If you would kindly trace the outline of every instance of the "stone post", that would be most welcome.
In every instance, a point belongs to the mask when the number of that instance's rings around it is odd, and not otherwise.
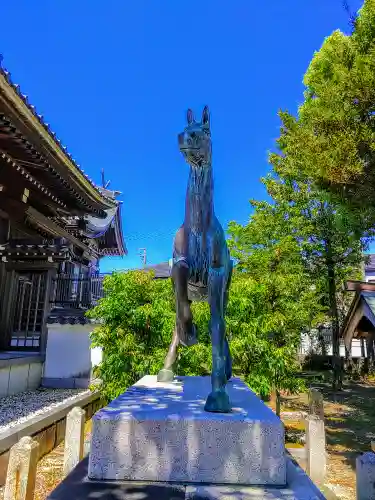
[[[324,421],[316,415],[309,415],[306,419],[306,441],[307,463],[307,473],[313,481],[319,485],[324,483],[326,471],[326,451],[325,430]]]
[[[84,437],[85,412],[81,407],[76,407],[71,410],[67,416],[66,425],[63,472],[65,476],[70,473],[72,469],[76,466],[83,457]]]
[[[308,400],[309,404],[309,414],[311,415],[315,415],[324,420],[324,407],[323,396],[321,392],[317,389],[314,389],[314,388],[309,390]]]
[[[371,452],[367,452],[362,455],[358,456],[356,460],[356,478],[357,500],[375,500],[375,453]]]
[[[22,437],[20,441],[13,446],[10,451],[8,466],[4,495],[4,500],[33,500],[34,496],[36,476],[36,470],[38,458],[38,450],[39,444],[30,437]]]

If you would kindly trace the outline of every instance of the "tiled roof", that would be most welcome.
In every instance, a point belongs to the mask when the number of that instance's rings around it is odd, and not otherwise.
[[[121,212],[120,210],[121,204],[117,204],[117,206],[106,211],[107,217],[106,219],[101,219],[91,216],[86,216],[86,227],[83,232],[86,237],[98,239],[99,245],[99,251],[102,255],[113,256],[115,255],[122,256],[127,254],[127,248],[122,234],[121,225]]]
[[[12,159],[7,153],[1,152],[0,157],[8,163],[24,177],[32,184],[38,188],[47,196],[51,199],[57,204],[64,208],[67,208],[67,205],[61,200],[57,197],[46,187],[42,185],[40,181],[36,179],[25,169],[21,166],[17,164],[17,162]]]
[[[370,310],[374,316],[375,318],[375,292],[363,291],[362,293],[361,291],[361,296],[364,300],[368,306]]]
[[[50,313],[47,318],[47,324],[76,325],[82,325],[96,323],[96,321],[86,317],[85,311],[76,309],[64,309],[54,308]]]
[[[38,113],[35,107],[28,101],[28,96],[22,93],[19,85],[13,82],[11,78],[11,74],[2,66],[2,58],[0,54],[0,76],[3,76],[7,83],[24,103],[29,110],[43,127],[65,157],[67,161],[71,163],[76,170],[78,175],[83,175],[99,196],[111,204],[115,201],[107,193],[102,191],[77,163],[67,149],[53,131],[42,115]]]

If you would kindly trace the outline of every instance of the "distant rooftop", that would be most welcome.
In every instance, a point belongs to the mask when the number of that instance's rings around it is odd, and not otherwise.
[[[165,279],[170,278],[171,274],[171,268],[169,262],[159,263],[161,264],[151,265],[146,265],[144,269],[148,271],[153,271],[155,274],[155,278],[158,279]]]

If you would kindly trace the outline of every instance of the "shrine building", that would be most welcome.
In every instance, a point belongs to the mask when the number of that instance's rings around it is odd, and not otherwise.
[[[20,390],[22,384],[11,380],[33,371],[33,379],[26,388],[38,385],[38,380],[45,380],[48,386],[80,386],[78,381],[87,380],[90,376],[87,358],[82,369],[82,359],[73,362],[65,375],[52,367],[57,361],[55,352],[48,365],[48,351],[60,350],[60,364],[69,364],[68,358],[76,356],[74,344],[69,345],[69,338],[81,328],[84,332],[86,359],[90,350],[87,331],[92,328],[84,314],[103,294],[101,277],[99,273],[99,260],[105,256],[124,256],[127,252],[121,228],[121,203],[117,198],[122,193],[110,190],[108,184],[97,186],[83,171],[43,117],[12,80],[9,72],[0,67],[0,397]],[[58,334],[61,338],[54,347],[51,339]],[[7,390],[1,383],[8,375]]]

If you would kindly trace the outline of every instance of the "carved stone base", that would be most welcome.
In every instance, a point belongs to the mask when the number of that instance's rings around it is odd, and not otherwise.
[[[204,411],[205,400],[211,389],[210,377],[179,377],[171,383],[159,383],[156,376],[146,376],[122,395],[94,415],[88,478],[97,480],[170,481],[185,483],[204,483],[266,485],[286,485],[286,466],[283,423],[239,378],[232,379],[226,386],[233,408],[231,413],[208,413]]]

